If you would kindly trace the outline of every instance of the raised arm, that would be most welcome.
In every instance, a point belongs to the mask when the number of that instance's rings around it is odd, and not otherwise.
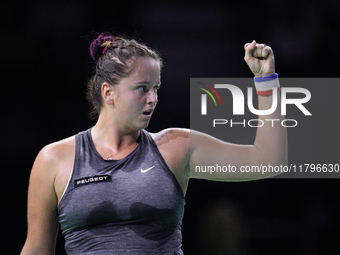
[[[39,153],[36,159],[31,172],[28,195],[28,230],[26,242],[22,250],[21,255],[39,254],[40,255],[55,254],[55,244],[58,231],[57,212],[57,207],[58,201],[54,187],[54,183],[56,175],[56,171],[58,162],[51,146],[47,146]]]
[[[190,160],[190,178],[197,178],[229,181],[234,180],[244,180],[264,178],[275,175],[278,173],[246,172],[243,167],[248,166],[253,168],[258,167],[258,169],[263,166],[283,166],[287,164],[287,139],[286,128],[281,125],[279,121],[275,121],[274,125],[270,122],[263,120],[268,119],[284,120],[281,115],[280,102],[280,96],[277,94],[278,106],[272,114],[258,117],[267,124],[257,128],[257,132],[255,141],[253,145],[239,145],[227,143],[202,133],[191,131],[190,136],[191,155]],[[254,41],[245,45],[245,60],[258,81],[266,80],[261,77],[270,77],[271,82],[270,86],[276,87],[279,81],[275,78],[274,55],[272,49],[264,44],[258,44]],[[266,110],[271,108],[272,104],[273,96],[260,85],[258,89],[263,92],[258,93],[259,110]],[[229,170],[236,169],[236,171],[225,171],[205,172],[199,171],[198,166],[203,167],[215,166],[215,171],[217,166],[229,166]]]

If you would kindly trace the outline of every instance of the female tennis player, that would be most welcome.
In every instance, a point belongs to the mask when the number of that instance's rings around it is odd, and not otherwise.
[[[26,241],[21,254],[54,254],[57,233],[59,225],[65,238],[65,249],[67,254],[183,254],[181,247],[182,241],[181,226],[184,210],[185,196],[190,178],[196,178],[225,181],[240,180],[249,180],[270,177],[273,173],[264,174],[260,173],[223,172],[209,173],[195,172],[194,165],[231,165],[236,167],[266,164],[276,165],[287,164],[287,138],[285,128],[280,125],[264,125],[258,128],[254,144],[249,146],[226,143],[205,134],[185,129],[171,128],[152,134],[144,130],[148,125],[158,100],[157,91],[161,85],[162,60],[156,52],[145,45],[125,37],[114,37],[108,33],[103,33],[91,43],[90,52],[96,63],[96,70],[88,85],[88,97],[98,118],[95,126],[76,135],[48,145],[39,152],[32,169],[28,194],[28,232]],[[255,76],[255,83],[259,99],[259,109],[269,109],[272,103],[274,91],[278,89],[279,83],[274,67],[274,56],[271,47],[254,42],[245,44],[245,60]],[[282,119],[279,106],[276,111],[265,118]]]

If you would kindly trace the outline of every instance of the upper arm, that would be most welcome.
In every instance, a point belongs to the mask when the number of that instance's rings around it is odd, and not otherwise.
[[[228,143],[215,138],[209,135],[195,131],[190,131],[190,146],[191,150],[190,161],[190,176],[193,178],[198,178],[214,180],[247,180],[267,177],[257,172],[241,172],[242,168],[240,167],[253,166],[257,166],[263,163],[274,164],[276,162],[270,162],[271,156],[266,154],[254,145],[241,145]]]
[[[49,145],[40,151],[35,161],[31,173],[28,194],[28,211],[27,215],[28,221],[28,230],[27,239],[21,254],[54,254],[55,250],[55,243],[58,230],[57,211],[57,196],[54,187],[54,183],[58,167],[58,160],[55,155],[53,146]]]
[[[261,162],[262,152],[253,145],[241,145],[228,143],[203,133],[197,131],[186,129],[178,129],[173,128],[164,130],[156,135],[157,144],[167,162],[171,169],[175,170],[174,172],[179,182],[184,184],[182,187],[185,192],[189,178],[197,178],[213,180],[230,180],[253,179],[259,178],[250,173],[244,173],[240,174],[239,172],[233,173],[205,171],[198,171],[196,170],[211,166],[232,166],[239,169],[241,165],[253,165]]]

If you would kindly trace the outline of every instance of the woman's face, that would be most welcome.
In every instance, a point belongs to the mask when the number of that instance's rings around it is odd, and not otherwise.
[[[134,69],[130,76],[121,80],[119,84],[114,87],[114,101],[113,105],[115,112],[114,114],[116,122],[121,129],[125,131],[130,131],[139,130],[147,127],[158,100],[157,91],[160,87],[160,68],[159,64],[156,60],[149,58],[140,58],[136,60]]]

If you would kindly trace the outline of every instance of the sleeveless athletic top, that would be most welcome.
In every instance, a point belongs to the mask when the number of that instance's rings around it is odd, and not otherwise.
[[[76,135],[76,146],[74,168],[69,182],[58,207],[58,218],[62,232],[65,238],[65,249],[67,254],[132,254],[183,254],[181,247],[182,240],[181,227],[185,202],[183,192],[176,178],[166,164],[150,134],[146,130],[141,130],[139,143],[135,150],[126,157],[119,160],[104,160],[95,149],[91,136],[91,128]]]

